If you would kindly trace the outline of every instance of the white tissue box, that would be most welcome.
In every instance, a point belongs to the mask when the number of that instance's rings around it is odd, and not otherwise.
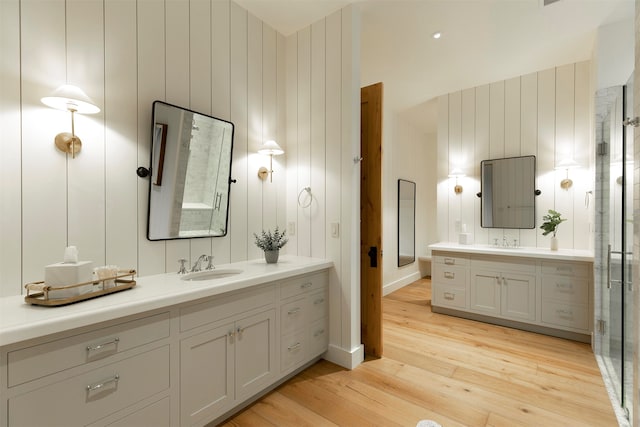
[[[58,263],[49,265],[45,267],[45,285],[54,287],[59,286],[65,286],[88,282],[93,280],[93,261],[81,261],[76,263]],[[49,292],[49,299],[56,299],[72,297],[81,295],[93,291],[93,283],[88,285],[67,289],[58,290]]]
[[[459,244],[469,245],[473,244],[473,239],[471,233],[460,233],[459,236]]]

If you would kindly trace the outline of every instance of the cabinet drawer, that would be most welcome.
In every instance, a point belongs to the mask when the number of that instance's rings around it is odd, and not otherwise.
[[[13,398],[8,400],[8,424],[12,426],[67,426],[88,424],[169,388],[169,346],[167,345],[59,382]]]
[[[442,306],[466,309],[466,289],[462,288],[436,284],[433,287],[433,299],[436,306]]]
[[[115,421],[111,422],[106,422],[102,420],[88,427],[129,427],[133,426],[140,427],[171,427],[170,423],[171,421],[170,410],[171,406],[169,396],[150,404],[141,409]]]
[[[471,262],[472,268],[500,272],[514,272],[520,274],[536,274],[536,262],[534,259],[520,258],[516,258],[511,261],[504,257],[498,257],[479,255]]]
[[[295,278],[284,282],[280,285],[280,294],[282,299],[284,299],[312,291],[316,291],[324,289],[328,286],[328,275],[326,272],[322,272],[304,277]]]
[[[170,332],[169,319],[169,312],[163,313],[86,333],[14,351],[8,353],[8,387],[17,385],[67,369],[111,356],[145,344],[168,337]]]
[[[318,320],[313,323],[310,328],[309,345],[310,352],[309,356],[310,358],[315,357],[323,353],[327,350],[328,346],[328,323],[327,318],[323,318]]]
[[[543,275],[561,275],[579,277],[587,277],[591,268],[591,264],[583,263],[552,262],[544,261],[541,266]]]
[[[194,328],[200,326],[227,318],[239,313],[275,303],[276,296],[275,285],[269,285],[260,289],[240,293],[232,296],[213,298],[207,300],[203,302],[184,307],[180,311],[180,331],[183,332]]]
[[[571,328],[586,330],[588,329],[588,310],[586,306],[559,303],[554,301],[545,300],[542,305],[542,322],[554,325]]]
[[[452,266],[456,265],[461,266],[468,266],[470,262],[469,258],[459,254],[447,253],[437,253],[433,256],[433,260],[435,264],[449,265]]]
[[[307,299],[304,295],[302,297],[289,302],[282,305],[280,309],[281,317],[281,335],[283,335],[305,328],[308,309]]]
[[[438,264],[434,266],[432,278],[432,282],[440,284],[444,284],[452,286],[466,286],[468,270],[466,267],[444,265]]]
[[[542,281],[542,297],[545,299],[549,299],[584,305],[588,304],[588,281],[584,278],[579,278],[564,276],[543,276]]]
[[[290,369],[296,367],[305,360],[307,343],[306,345],[306,330],[288,335],[282,338],[281,343],[281,371],[285,371]]]
[[[325,317],[328,315],[328,290],[323,290],[323,291],[312,294],[308,297],[309,307],[309,314],[310,312],[309,321],[312,322]]]

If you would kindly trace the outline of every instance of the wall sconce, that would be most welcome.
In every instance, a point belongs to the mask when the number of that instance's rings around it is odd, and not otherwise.
[[[560,183],[560,187],[565,190],[567,190],[572,186],[573,182],[569,177],[568,173],[569,169],[573,169],[579,167],[579,164],[575,160],[571,159],[564,159],[558,163],[555,168],[556,170],[565,169],[566,171],[566,177]]]
[[[262,146],[258,151],[258,154],[269,155],[270,159],[270,166],[268,171],[266,167],[260,167],[258,171],[258,176],[261,180],[265,181],[268,175],[270,178],[270,182],[272,182],[273,167],[272,166],[272,159],[274,155],[280,155],[284,153],[283,149],[273,140],[269,140],[264,142]]]
[[[60,133],[56,136],[54,141],[57,148],[66,153],[71,153],[74,159],[76,153],[80,152],[82,144],[81,140],[75,135],[74,122],[74,113],[87,114],[94,114],[100,112],[100,108],[90,99],[82,89],[72,85],[63,85],[54,91],[52,95],[41,99],[42,103],[48,106],[59,110],[71,112],[71,133],[65,132]]]
[[[458,178],[466,176],[466,174],[459,168],[455,168],[449,173],[448,177],[451,178],[455,178],[456,180],[456,185],[454,186],[454,190],[455,194],[460,194],[464,191],[462,186],[458,184]]]

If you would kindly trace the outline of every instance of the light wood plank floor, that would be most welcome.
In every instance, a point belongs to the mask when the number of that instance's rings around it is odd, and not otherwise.
[[[422,279],[383,298],[384,320],[384,358],[367,361],[351,372],[323,360],[295,377],[226,422],[223,426],[415,426],[420,419],[433,419],[445,427],[470,426],[598,426],[616,426],[617,422],[595,360],[589,345],[512,329],[432,313],[430,309],[430,280]]]

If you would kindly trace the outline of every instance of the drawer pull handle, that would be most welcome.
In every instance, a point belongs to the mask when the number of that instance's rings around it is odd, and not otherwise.
[[[451,258],[444,258],[444,263],[448,265],[455,265],[455,259]]]
[[[288,351],[294,351],[300,348],[301,347],[301,343],[299,342],[296,343],[288,347]]]
[[[325,329],[321,329],[319,330],[314,333],[314,337],[317,337],[324,334],[325,333]]]
[[[558,317],[567,318],[573,318],[573,315],[572,310],[567,310],[559,309],[555,312],[560,316]]]
[[[450,272],[446,271],[445,273],[444,271],[444,277],[448,279],[453,279],[455,278],[455,274],[454,272]]]
[[[455,298],[455,293],[447,292],[444,293],[444,298],[447,300],[454,300]]]
[[[303,284],[299,287],[302,289],[306,289],[312,286],[312,282],[308,282]]]
[[[106,342],[93,346],[87,346],[86,349],[87,352],[96,351],[101,349],[109,345],[117,345],[119,341],[119,338],[115,337],[113,340]]]
[[[109,379],[97,384],[89,385],[86,386],[86,390],[89,392],[99,390],[112,383],[116,383],[116,385],[119,380],[119,376],[117,373],[113,378]]]
[[[324,303],[324,298],[319,298],[314,301],[314,305],[316,305]]]
[[[293,315],[299,313],[301,309],[299,308],[301,307],[297,307],[295,308],[294,308],[290,310],[289,310],[287,314],[289,315]]]
[[[233,331],[229,331],[227,335],[231,340],[234,336],[235,336],[236,332],[232,330]]]

